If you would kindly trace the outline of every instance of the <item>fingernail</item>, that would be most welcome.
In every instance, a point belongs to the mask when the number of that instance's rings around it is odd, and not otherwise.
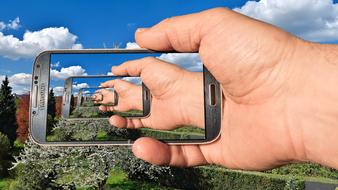
[[[110,117],[108,121],[109,121],[109,124],[114,126],[114,120]]]
[[[132,151],[134,155],[138,158],[141,158],[142,153],[142,149],[141,145],[138,144],[134,144],[132,147]]]
[[[139,28],[135,31],[138,32],[142,32],[148,29],[149,28]]]

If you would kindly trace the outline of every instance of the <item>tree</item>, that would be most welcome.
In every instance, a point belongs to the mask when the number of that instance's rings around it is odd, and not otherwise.
[[[54,119],[56,115],[56,99],[52,88],[49,92],[48,101],[48,115],[49,115]]]
[[[70,110],[70,112],[74,111],[75,107],[77,103],[77,97],[76,99],[72,93],[71,97]]]
[[[4,81],[3,79],[0,90],[0,132],[4,133],[9,138],[11,142],[14,142],[16,138],[16,131],[17,127],[16,118],[16,110],[15,97],[12,93],[12,89],[9,85],[8,77],[6,76]]]
[[[56,117],[59,118],[60,118],[62,110],[62,96],[57,96],[56,99]]]
[[[8,174],[8,170],[7,170],[11,165],[11,157],[9,153],[10,148],[10,144],[9,140],[6,135],[5,135],[0,132],[0,178],[6,177]]]
[[[53,128],[55,123],[56,109],[56,99],[52,88],[49,92],[48,99],[47,118],[47,134],[49,134]]]
[[[20,96],[18,105],[17,106],[16,119],[18,126],[17,132],[17,136],[23,143],[27,138],[28,134],[29,120],[29,106],[30,96],[29,94],[25,94],[25,95]]]

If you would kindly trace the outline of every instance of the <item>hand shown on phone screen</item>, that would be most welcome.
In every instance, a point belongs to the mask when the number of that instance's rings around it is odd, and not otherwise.
[[[177,128],[184,125],[191,125],[204,128],[204,113],[203,78],[202,73],[192,72],[187,71],[173,64],[162,61],[152,57],[148,57],[140,59],[126,62],[116,67],[111,68],[115,75],[120,76],[128,75],[129,76],[140,76],[144,84],[149,88],[152,98],[150,112],[150,116],[145,118],[125,118],[114,114],[109,120],[112,125],[121,128],[135,128],[148,127],[154,129],[164,129],[169,130]],[[129,109],[142,109],[142,100],[135,99],[142,97],[139,93],[143,93],[141,87],[125,81],[116,79],[101,84],[102,87],[114,87],[119,96],[119,103],[115,108],[118,111],[126,111]],[[114,108],[110,107],[100,107],[100,110],[113,110]],[[189,88],[189,86],[194,86],[194,88]],[[189,116],[195,115],[194,118]],[[163,117],[164,113],[167,116]],[[161,72],[156,72],[160,70]]]

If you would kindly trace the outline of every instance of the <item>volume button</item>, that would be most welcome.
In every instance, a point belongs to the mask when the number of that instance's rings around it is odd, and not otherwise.
[[[33,104],[32,102],[33,105],[33,108],[37,108],[38,96],[38,86],[36,85],[34,85],[33,89],[33,93],[32,93],[34,96],[32,100],[33,100]]]
[[[69,93],[67,91],[65,94],[65,103],[68,104],[69,104]]]
[[[209,87],[209,105],[211,106],[215,106],[216,104],[216,88],[215,84],[210,84]]]

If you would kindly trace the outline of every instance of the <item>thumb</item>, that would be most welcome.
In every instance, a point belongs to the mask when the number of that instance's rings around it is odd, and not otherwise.
[[[132,150],[135,156],[148,162],[153,164],[160,165],[166,165],[182,167],[189,167],[193,166],[204,165],[208,163],[204,156],[199,146],[197,145],[168,145],[160,141],[147,137],[143,137],[136,140],[132,146]]]
[[[229,13],[233,12],[224,8],[216,8],[201,12],[187,15],[168,18],[164,20],[158,24],[150,28],[141,28],[136,31],[135,37],[137,44],[144,48],[160,51],[165,51],[174,50],[182,52],[198,52],[200,44],[206,34],[208,34],[212,28],[217,25],[224,16],[224,12]]]
[[[121,79],[117,79],[113,80],[107,81],[106,82],[101,84],[101,85],[106,86],[113,87],[115,90],[118,96],[118,102],[115,108],[119,111],[128,111],[132,109],[141,110],[143,109],[142,98],[142,87],[126,81]],[[114,97],[115,99],[115,95],[116,94],[112,93],[110,94],[115,94],[110,98],[112,98],[111,102],[115,102]]]

